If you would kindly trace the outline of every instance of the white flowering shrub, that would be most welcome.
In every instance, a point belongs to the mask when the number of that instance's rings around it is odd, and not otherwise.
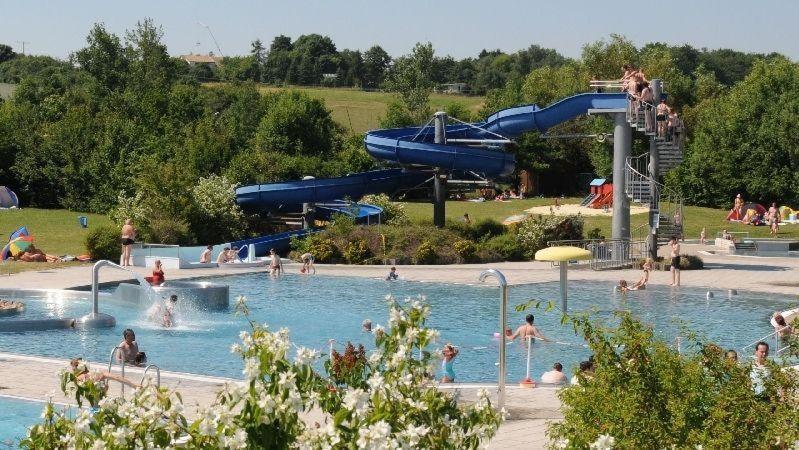
[[[313,362],[321,356],[316,350],[298,347],[293,350],[287,329],[271,332],[267,326],[251,322],[251,330],[240,333],[240,341],[230,349],[244,359],[243,382],[225,385],[212,405],[199,410],[191,422],[184,414],[179,393],[148,386],[138,389],[131,400],[102,398],[93,414],[82,410],[75,419],[55,410],[51,404],[44,409],[43,422],[32,427],[22,444],[23,448],[204,448],[394,449],[405,448],[477,448],[495,435],[501,419],[500,414],[492,409],[486,392],[481,392],[475,405],[459,406],[450,394],[438,390],[434,379],[433,348],[438,338],[438,331],[424,327],[430,310],[421,298],[409,299],[404,306],[389,296],[390,316],[389,329],[374,328],[376,349],[368,355],[367,366],[359,379],[336,383],[328,375],[314,371]],[[323,423],[308,424],[299,415],[312,410],[322,413]],[[84,391],[76,377],[71,377],[65,390],[79,397]],[[237,300],[237,310],[248,315],[245,299]]]
[[[148,221],[152,211],[144,204],[143,194],[140,192],[133,196],[128,196],[124,193],[120,193],[117,198],[117,206],[109,212],[109,217],[114,224],[120,229],[125,220],[129,218],[133,220],[137,228],[146,228],[148,225]]]
[[[207,177],[202,177],[192,189],[192,197],[197,210],[196,215],[190,218],[192,229],[200,242],[209,243],[242,238],[247,227],[243,211],[237,204],[235,194],[236,184],[230,181],[226,177],[213,174]]]
[[[392,201],[388,195],[380,193],[380,194],[365,195],[360,201],[360,203],[375,205],[383,209],[383,223],[397,225],[401,225],[410,223],[410,220],[405,210],[405,205],[402,203]]]

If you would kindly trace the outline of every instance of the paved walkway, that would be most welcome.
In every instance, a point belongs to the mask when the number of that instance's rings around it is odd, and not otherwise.
[[[737,289],[768,293],[795,294],[799,292],[799,258],[740,257],[721,255],[702,255],[707,270],[682,272],[682,286],[699,287],[715,290]],[[491,443],[490,448],[503,449],[528,449],[543,448],[546,444],[545,430],[548,421],[560,419],[559,403],[554,390],[543,388],[529,390],[510,387],[508,397],[509,420],[502,425],[498,435]],[[479,273],[489,267],[502,271],[510,284],[520,284],[558,281],[558,271],[548,263],[534,262],[506,262],[502,263],[437,266],[397,266],[401,278],[414,281],[477,284]],[[0,353],[0,382],[2,393],[40,399],[58,388],[57,372],[66,366],[66,361]],[[85,287],[91,283],[91,265],[49,271],[27,272],[0,277],[0,288],[59,289]],[[206,404],[213,400],[213,394],[225,380],[194,375],[163,372],[162,377],[163,383],[182,392],[187,405]],[[387,272],[387,266],[317,265],[317,273],[326,275],[383,278]],[[262,272],[264,268],[197,269],[168,270],[167,279],[180,279],[257,272]],[[570,270],[569,281],[591,280],[598,281],[616,281],[621,278],[638,279],[639,270],[606,271]],[[131,279],[130,274],[118,270],[102,269],[101,282],[116,282]],[[654,272],[650,279],[650,284],[668,284],[670,280],[669,272]],[[683,251],[692,254],[705,250],[713,250],[713,246],[704,246],[684,244]],[[467,386],[460,386],[458,390],[459,398],[468,401],[475,391]],[[290,274],[299,272],[299,264],[288,264],[285,269]],[[152,269],[134,268],[139,274],[148,275]],[[30,373],[42,374],[42,377],[28,377]]]

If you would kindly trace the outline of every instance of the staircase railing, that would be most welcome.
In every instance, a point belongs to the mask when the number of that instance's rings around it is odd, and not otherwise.
[[[644,198],[643,193],[648,193],[648,202],[642,202],[658,214],[657,221],[658,226],[664,225],[664,228],[669,227],[678,234],[682,234],[683,212],[683,201],[680,195],[650,177],[648,166],[650,162],[648,153],[639,156],[627,158],[625,170],[625,185],[627,196],[634,200]],[[631,234],[631,239],[640,239],[640,236]],[[637,228],[633,231],[641,232]]]

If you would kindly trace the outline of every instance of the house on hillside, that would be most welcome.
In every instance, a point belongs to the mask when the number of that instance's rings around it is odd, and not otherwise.
[[[464,94],[469,92],[468,84],[464,83],[446,83],[438,86],[438,91],[442,93],[451,94]]]
[[[191,54],[186,55],[182,55],[178,57],[187,62],[191,66],[199,65],[203,65],[207,66],[212,69],[217,67],[221,65],[223,58],[215,56],[211,54],[206,55],[189,53]]]

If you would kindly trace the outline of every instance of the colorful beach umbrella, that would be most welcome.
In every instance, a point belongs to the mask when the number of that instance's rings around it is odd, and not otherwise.
[[[32,245],[33,241],[33,236],[20,236],[10,241],[0,253],[0,260],[4,260],[11,256],[17,256],[27,250]]]

